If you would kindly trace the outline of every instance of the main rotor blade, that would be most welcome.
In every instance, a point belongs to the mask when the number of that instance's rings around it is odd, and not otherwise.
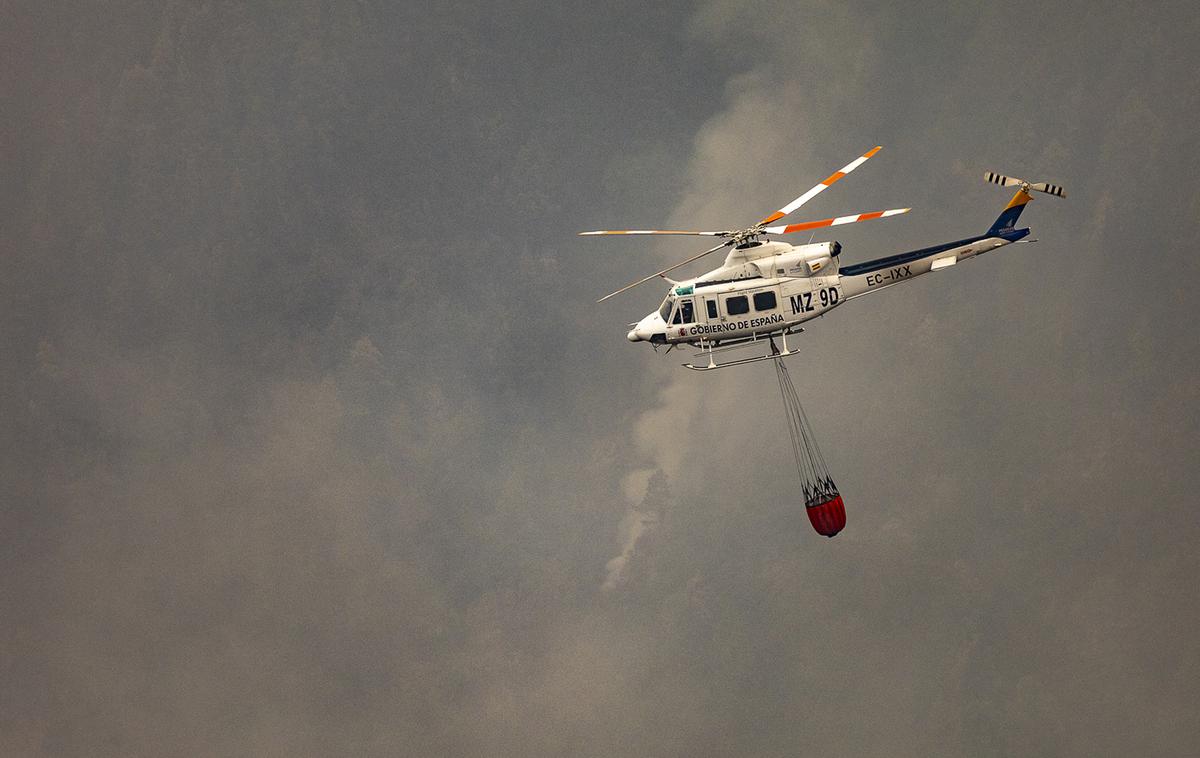
[[[730,232],[718,231],[688,231],[666,230],[603,230],[599,231],[588,231],[577,233],[581,236],[604,235],[678,235],[701,236],[728,236]]]
[[[762,228],[762,232],[768,234],[783,234],[831,226],[853,223],[898,215],[909,212],[911,208],[895,209],[850,215],[809,222],[805,222],[783,226],[768,227]]]
[[[766,217],[759,222],[760,226],[770,223],[789,214],[803,205],[825,189],[851,172],[883,148],[880,146],[876,146],[860,157],[845,166],[820,183],[774,213]]]
[[[601,302],[643,283],[655,277],[662,276],[671,271],[732,244],[732,240],[723,243],[706,251],[674,265],[663,270],[647,276],[639,280],[601,298],[597,302]]]

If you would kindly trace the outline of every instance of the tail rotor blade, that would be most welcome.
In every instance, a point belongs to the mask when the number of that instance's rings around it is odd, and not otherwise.
[[[1002,186],[1017,186],[1025,184],[1024,180],[1014,178],[988,171],[984,174],[985,181]]]
[[[1030,185],[1030,189],[1036,190],[1062,198],[1066,198],[1065,191],[1061,186],[1042,182]]]
[[[706,251],[658,272],[647,276],[624,287],[601,298],[596,302],[602,302],[614,296],[652,279],[656,277],[662,277],[667,273],[732,244],[732,241],[727,241]]]

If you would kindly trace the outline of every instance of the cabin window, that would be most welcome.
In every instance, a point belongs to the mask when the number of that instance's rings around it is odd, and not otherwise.
[[[774,291],[758,292],[753,295],[754,306],[756,311],[774,310],[777,306],[777,299]]]
[[[717,302],[713,300],[706,300],[707,315],[709,319],[714,319],[718,318]]]
[[[749,312],[749,304],[747,296],[734,296],[726,299],[725,303],[726,307],[726,312],[730,315],[741,315]]]

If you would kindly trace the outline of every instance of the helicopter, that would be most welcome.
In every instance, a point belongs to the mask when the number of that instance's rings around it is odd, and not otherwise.
[[[768,237],[896,216],[911,211],[907,207],[783,225],[775,224],[866,162],[883,148],[877,145],[784,206],[747,228],[720,231],[610,230],[579,232],[580,236],[607,235],[686,235],[724,238],[721,244],[626,286],[597,300],[601,302],[659,276],[671,285],[659,308],[633,324],[626,338],[631,342],[649,342],[656,351],[663,345],[669,350],[685,345],[701,349],[694,357],[708,361],[683,363],[684,368],[703,371],[786,357],[800,351],[788,346],[787,337],[804,331],[801,324],[823,315],[846,302],[951,266],[1015,242],[1032,242],[1029,228],[1014,228],[1033,191],[1066,198],[1063,187],[1043,182],[1034,183],[989,171],[984,174],[985,181],[1005,187],[1019,187],[994,223],[982,234],[848,266],[838,265],[842,246],[836,241],[791,245]],[[721,266],[691,279],[674,281],[665,274],[727,247],[731,248]],[[726,352],[767,345],[767,354],[724,361]],[[782,339],[782,350],[775,344],[775,337]]]

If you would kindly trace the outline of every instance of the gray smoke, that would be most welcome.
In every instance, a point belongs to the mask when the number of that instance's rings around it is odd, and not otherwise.
[[[952,7],[767,3],[451,6],[308,2],[241,7],[220,3],[11,3],[0,26],[1,286],[0,753],[7,755],[401,755],[1187,754],[1199,738],[1195,521],[1198,392],[1195,124],[1196,13],[1187,4]],[[981,232],[1009,197],[980,179],[985,169],[1064,185],[1069,199],[1038,197],[1022,218],[1041,239],[843,307],[807,330],[790,368],[847,504],[849,526],[833,541],[815,536],[804,517],[770,366],[699,375],[623,341],[624,326],[659,303],[655,284],[597,306],[596,297],[698,248],[574,237],[579,229],[672,225],[719,228],[760,218],[875,143],[886,150],[802,211],[807,218],[907,205],[912,214],[838,231],[848,263]]]

